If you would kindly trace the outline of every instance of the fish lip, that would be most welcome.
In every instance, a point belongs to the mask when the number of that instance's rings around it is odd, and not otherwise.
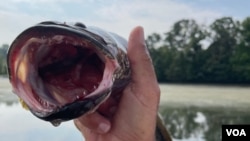
[[[33,37],[31,36],[33,35],[28,36],[30,33],[38,35],[40,34],[39,32],[51,31],[52,32],[60,32],[65,34],[66,35],[72,35],[89,40],[97,47],[110,59],[114,59],[116,57],[111,53],[110,53],[106,46],[107,45],[103,39],[101,37],[86,30],[82,29],[79,32],[79,29],[71,26],[66,26],[54,24],[38,24],[38,25],[31,27],[20,34],[12,44],[9,49],[8,51],[7,58],[8,67],[9,79],[12,80],[11,65],[10,57],[16,45],[17,47],[18,45],[18,41],[25,40],[25,38]],[[59,113],[66,113],[66,112],[68,108],[63,108],[61,109],[65,109],[60,112],[60,110],[46,112],[46,114],[36,112],[31,110],[33,114],[40,118],[47,119],[54,119],[59,117],[57,116],[61,114]],[[79,101],[80,102],[75,101],[80,105],[77,107],[81,107],[85,105],[92,105],[86,101],[91,100],[92,97],[88,97],[87,99],[81,102]],[[77,105],[72,103],[72,105],[70,104],[66,106],[72,107],[76,107],[73,105]],[[84,113],[84,109],[83,111],[79,111],[78,115]],[[72,116],[67,118],[68,119],[72,118]],[[92,104],[93,107],[97,106]],[[109,95],[103,95],[106,97]]]
[[[60,110],[54,111],[52,112],[48,115],[41,114],[31,110],[32,114],[41,119],[47,121],[51,122],[55,121],[59,122],[63,121],[67,121],[75,118],[87,113],[91,113],[91,112],[96,109],[93,107],[99,107],[95,105],[100,105],[102,101],[104,101],[111,93],[112,92],[108,91],[107,92],[101,95],[97,95],[92,97],[87,98],[83,100],[74,102],[66,105],[60,108]]]

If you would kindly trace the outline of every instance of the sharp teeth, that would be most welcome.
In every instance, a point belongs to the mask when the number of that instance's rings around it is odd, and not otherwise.
[[[87,91],[85,90],[83,90],[83,95],[84,97],[87,93]]]
[[[74,100],[78,100],[85,97],[87,93],[87,91],[83,89],[79,89],[81,90],[77,90],[75,91],[76,99]],[[81,91],[83,92],[80,92]],[[79,93],[78,94],[78,92],[79,92]]]
[[[68,91],[63,89],[54,87],[55,86],[50,86],[49,91],[50,89],[50,92],[56,100],[57,101],[62,105],[64,105],[83,98],[88,94],[88,91],[82,88],[80,88]]]

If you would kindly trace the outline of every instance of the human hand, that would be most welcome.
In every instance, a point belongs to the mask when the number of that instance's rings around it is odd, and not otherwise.
[[[159,101],[160,95],[160,91],[155,74],[151,59],[148,52],[145,42],[143,28],[141,27],[136,27],[131,33],[129,38],[128,45],[128,57],[130,62],[131,68],[131,74],[132,80],[123,91],[123,93],[119,103],[115,106],[110,107],[112,112],[107,118],[96,112],[86,115],[74,120],[75,124],[85,138],[86,141],[155,141],[155,135],[156,121]]]

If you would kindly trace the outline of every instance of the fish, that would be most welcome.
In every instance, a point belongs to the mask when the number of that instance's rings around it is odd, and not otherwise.
[[[38,118],[52,123],[54,126],[58,126],[62,122],[74,119],[97,110],[109,97],[113,97],[118,100],[121,92],[131,80],[131,71],[129,61],[127,55],[127,41],[122,37],[114,33],[106,31],[97,27],[87,26],[80,22],[69,24],[64,22],[48,21],[44,21],[28,28],[18,35],[12,43],[7,54],[7,63],[9,78],[13,91],[20,99],[22,105]],[[156,131],[160,133],[157,137],[169,141],[171,140],[170,136],[158,118],[157,123],[162,126],[157,126]]]

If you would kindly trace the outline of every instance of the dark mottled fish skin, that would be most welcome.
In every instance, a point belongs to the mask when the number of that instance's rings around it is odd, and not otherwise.
[[[48,115],[44,115],[37,113],[30,108],[31,112],[36,116],[41,119],[47,121],[60,121],[58,122],[70,120],[78,117],[90,111],[95,109],[105,100],[110,96],[112,92],[121,90],[129,83],[130,77],[130,69],[129,62],[127,56],[127,41],[121,37],[113,33],[107,32],[95,27],[88,27],[81,23],[77,23],[69,25],[68,24],[50,21],[46,21],[29,28],[19,35],[12,44],[8,52],[8,66],[9,78],[11,82],[13,81],[12,66],[11,62],[13,46],[21,41],[22,38],[31,32],[41,32],[44,30],[51,30],[52,33],[55,30],[59,30],[66,33],[68,32],[75,35],[83,38],[87,38],[89,40],[99,48],[97,49],[104,54],[112,59],[116,59],[120,65],[120,69],[117,69],[114,75],[113,80],[113,86],[107,91],[101,93],[103,94],[98,95],[79,101],[74,102],[64,106]],[[156,131],[156,141],[171,141],[171,138],[162,121],[158,116],[157,120]]]

